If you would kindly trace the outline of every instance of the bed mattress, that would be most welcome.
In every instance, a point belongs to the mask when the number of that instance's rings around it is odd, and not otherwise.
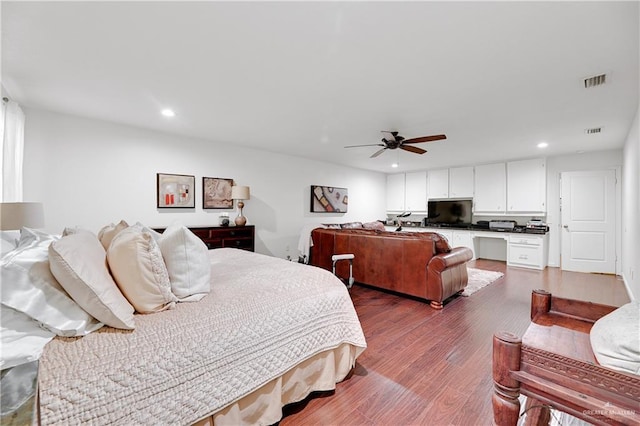
[[[39,383],[40,413],[42,424],[191,424],[230,405],[317,355],[347,345],[353,346],[354,360],[367,346],[358,318],[345,286],[330,273],[322,269],[236,249],[210,250],[211,270],[211,293],[199,302],[178,304],[177,309],[146,315],[136,315],[136,330],[124,331],[106,327],[83,338],[56,338],[47,345],[40,360]]]

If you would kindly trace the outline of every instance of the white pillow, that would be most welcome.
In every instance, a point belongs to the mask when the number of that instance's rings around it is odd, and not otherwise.
[[[197,301],[203,298],[210,290],[210,264],[207,248],[203,241],[187,228],[179,224],[172,224],[161,235],[158,243],[168,270],[172,291],[180,301]]]
[[[121,231],[129,227],[126,221],[122,220],[117,224],[110,223],[99,230],[98,237],[106,252],[108,249],[110,244],[114,237]]]
[[[590,332],[590,339],[592,348],[598,362],[603,366],[640,376],[640,301],[634,301],[620,307],[596,321]]]
[[[19,230],[12,230],[10,231],[0,231],[0,255],[4,256],[8,252],[13,250],[17,247],[20,234]]]
[[[2,347],[0,365],[0,369],[4,370],[11,367],[33,361],[39,359],[45,345],[56,336],[52,333],[43,329],[34,321],[26,315],[0,304],[0,332]]]
[[[87,231],[80,232],[66,236],[52,243],[49,247],[49,258],[51,271],[61,285],[81,307],[103,323],[115,328],[132,330],[135,326],[133,308],[122,294],[113,280],[107,268],[105,251],[95,235]]]
[[[150,233],[144,231],[138,226],[132,226],[118,233],[112,241],[107,252],[107,258],[111,272],[117,284],[122,292],[139,313],[151,313],[173,308],[177,299],[172,292],[167,270],[160,249]]]
[[[162,234],[158,232],[153,229],[146,226],[139,222],[136,222],[135,226],[142,230],[143,231],[148,232],[153,238],[156,242],[158,242],[162,235]]]
[[[97,321],[77,304],[66,292],[51,273],[48,257],[48,248],[51,243],[58,240],[58,237],[39,231],[23,228],[18,246],[15,250],[6,254],[0,262],[0,276],[2,283],[1,299],[3,304],[27,315],[35,320],[48,330],[60,336],[82,336],[101,328],[103,324]]]

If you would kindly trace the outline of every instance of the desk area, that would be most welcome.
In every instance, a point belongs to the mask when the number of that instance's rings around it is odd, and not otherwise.
[[[472,238],[474,247],[477,248],[476,254],[476,258],[480,258],[500,260],[506,260],[508,266],[517,266],[542,270],[546,268],[548,263],[548,234],[540,235],[513,233],[482,231],[472,231]],[[500,244],[490,244],[489,241],[500,241]]]
[[[508,266],[513,266],[533,269],[544,270],[548,264],[548,254],[549,248],[548,233],[540,234],[470,229],[461,229],[437,227],[402,227],[403,231],[418,232],[435,232],[444,236],[452,247],[464,246],[472,249],[475,259],[485,259],[505,261]],[[396,227],[386,227],[386,229],[392,231]]]

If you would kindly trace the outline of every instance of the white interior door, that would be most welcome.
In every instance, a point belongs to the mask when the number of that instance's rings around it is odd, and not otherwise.
[[[561,173],[561,217],[562,221],[561,240],[561,265],[563,270],[583,272],[608,273],[615,273],[615,187],[616,183],[615,170],[597,170],[593,171],[567,172]]]

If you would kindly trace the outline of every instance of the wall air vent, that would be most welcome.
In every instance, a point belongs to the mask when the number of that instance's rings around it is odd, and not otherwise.
[[[589,88],[605,84],[606,82],[606,74],[601,74],[595,76],[589,77],[584,79],[584,86],[585,88]]]
[[[599,127],[597,128],[593,128],[585,129],[585,133],[588,134],[594,134],[601,133],[602,129],[603,128]]]

